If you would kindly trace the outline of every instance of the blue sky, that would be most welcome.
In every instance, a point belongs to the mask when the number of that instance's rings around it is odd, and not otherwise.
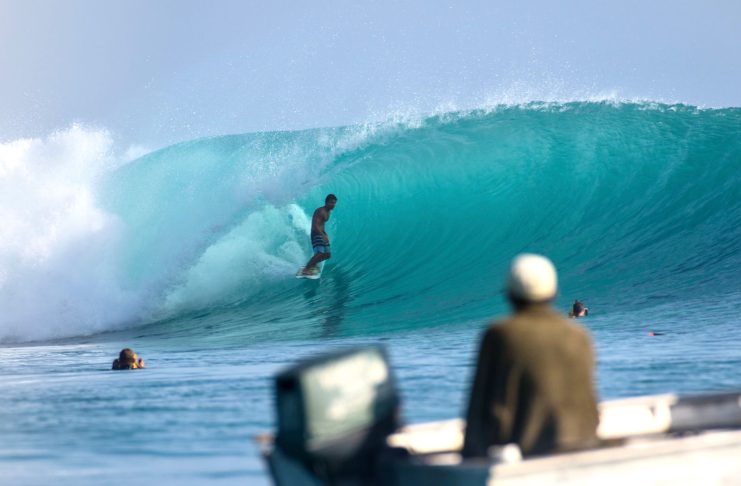
[[[489,103],[535,100],[600,98],[604,96],[688,103],[703,106],[741,106],[741,2],[733,0],[674,1],[515,1],[449,2],[442,1],[296,2],[146,0],[0,0],[0,141],[45,134],[77,122],[110,130],[119,140],[156,146],[216,134],[343,125],[383,119],[401,114],[483,106]]]

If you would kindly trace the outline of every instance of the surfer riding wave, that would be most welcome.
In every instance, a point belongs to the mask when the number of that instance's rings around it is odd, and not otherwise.
[[[325,199],[325,205],[316,209],[313,213],[310,238],[313,250],[313,255],[304,268],[300,270],[299,274],[304,276],[315,275],[319,273],[318,263],[327,260],[331,257],[329,238],[325,230],[325,225],[330,217],[330,213],[335,207],[338,198],[333,194],[328,194]]]

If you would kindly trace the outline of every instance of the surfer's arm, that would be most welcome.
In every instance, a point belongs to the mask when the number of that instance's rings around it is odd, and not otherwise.
[[[329,239],[328,235],[325,230],[325,225],[329,218],[329,213],[326,211],[322,211],[320,215],[321,222],[320,227],[320,233],[322,234],[325,244],[329,245]]]
[[[322,237],[325,243],[325,244],[329,245],[329,238],[325,230],[325,225],[329,218],[329,213],[322,207],[316,210],[312,218],[312,228],[311,230],[312,234],[319,233]]]

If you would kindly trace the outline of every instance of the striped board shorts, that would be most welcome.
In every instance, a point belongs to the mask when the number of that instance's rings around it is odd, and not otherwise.
[[[313,249],[314,254],[321,253],[330,253],[330,245],[326,244],[322,235],[317,233],[311,235],[311,241]]]

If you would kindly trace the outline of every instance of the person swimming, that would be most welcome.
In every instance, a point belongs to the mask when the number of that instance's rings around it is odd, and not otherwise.
[[[587,316],[589,312],[589,308],[585,307],[583,303],[578,300],[575,300],[572,309],[569,313],[569,317],[574,318],[579,318]]]
[[[120,351],[119,358],[113,361],[112,369],[115,370],[141,369],[145,367],[143,359],[139,358],[136,352],[129,348],[125,348]]]

